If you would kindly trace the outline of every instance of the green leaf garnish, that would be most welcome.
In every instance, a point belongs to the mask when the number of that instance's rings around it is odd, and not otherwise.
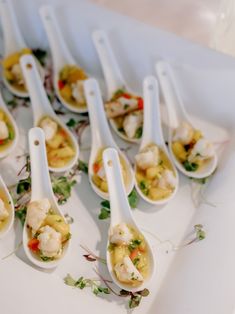
[[[88,164],[85,162],[79,159],[78,164],[78,169],[87,174],[88,174]]]
[[[53,191],[56,195],[58,199],[58,203],[60,204],[64,204],[68,199],[71,195],[71,192],[72,188],[76,183],[76,181],[74,180],[70,180],[66,177],[64,176],[60,176],[60,177],[52,179],[52,185]]]
[[[26,207],[23,208],[19,210],[16,210],[15,212],[15,216],[19,219],[22,225],[23,228],[25,222],[27,209]]]
[[[106,219],[110,217],[110,209],[106,208],[103,207],[103,209],[102,207],[99,215],[98,217],[101,221],[102,220]]]
[[[193,172],[197,170],[199,166],[198,164],[193,162],[191,163],[187,160],[183,162],[183,165],[186,171]]]
[[[142,137],[142,134],[143,130],[142,126],[140,127],[136,130],[135,137],[136,138],[138,139]]]

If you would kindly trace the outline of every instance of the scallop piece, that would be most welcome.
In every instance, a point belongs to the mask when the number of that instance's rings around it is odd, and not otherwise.
[[[83,82],[82,80],[78,80],[76,83],[72,84],[72,95],[75,100],[79,103],[85,103],[85,97],[84,93]]]
[[[105,104],[105,108],[106,112],[108,118],[113,118],[124,115],[128,113],[137,109],[138,109],[138,100],[135,98],[129,98],[121,97],[117,99],[118,100],[108,102]]]
[[[142,110],[138,110],[130,113],[127,115],[126,116],[123,121],[123,127],[126,134],[128,138],[134,138],[138,129],[142,124],[143,120],[143,112]]]
[[[32,233],[34,234],[40,227],[43,221],[46,217],[48,212],[51,207],[49,200],[45,198],[39,201],[34,201],[30,202],[27,208],[27,223],[32,229]]]
[[[58,255],[60,253],[62,245],[61,242],[61,234],[58,232],[53,228],[47,225],[40,229],[40,233],[37,239],[39,240],[39,246],[38,246],[41,251],[43,256],[50,257],[54,257]]]
[[[115,265],[114,270],[119,281],[129,283],[131,282],[136,281],[143,281],[143,277],[134,265],[131,260],[129,256],[125,256],[122,262]]]
[[[202,160],[207,159],[214,156],[215,153],[213,145],[207,139],[203,138],[198,140],[191,151],[190,156],[189,154],[188,160],[191,161]]]
[[[3,140],[8,138],[9,136],[9,131],[6,123],[4,122],[6,121],[0,121],[0,140]]]
[[[173,141],[173,142],[178,141],[185,145],[189,144],[192,140],[193,139],[194,131],[193,127],[188,123],[184,121],[174,130]]]
[[[135,157],[136,162],[138,167],[144,170],[150,167],[154,167],[158,165],[160,160],[159,151],[158,147],[155,145],[153,146],[149,146],[144,149],[138,154]]]
[[[177,180],[173,172],[174,171],[168,170],[170,169],[165,169],[162,173],[162,174],[158,182],[158,186],[161,188],[166,189],[171,188],[175,188],[177,181]]]
[[[57,131],[58,127],[57,123],[50,118],[48,117],[46,118],[45,118],[41,121],[40,126],[43,130],[45,134],[45,137],[46,141],[50,141],[55,135]]]
[[[110,242],[116,244],[120,245],[125,244],[129,244],[133,237],[133,236],[130,230],[126,224],[125,223],[121,223],[112,228],[110,239]]]

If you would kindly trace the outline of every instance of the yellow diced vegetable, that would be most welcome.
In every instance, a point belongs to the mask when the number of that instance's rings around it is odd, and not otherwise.
[[[67,146],[65,147],[51,150],[48,154],[48,157],[51,158],[66,158],[74,156],[75,152],[74,151],[71,147]]]
[[[62,97],[66,100],[70,100],[70,99],[72,96],[72,90],[70,86],[71,85],[66,84],[60,91]]]
[[[128,248],[124,246],[116,246],[114,247],[113,256],[113,260],[114,264],[120,263],[122,262],[124,257],[128,255],[129,255]]]
[[[193,140],[196,142],[203,137],[202,132],[200,130],[196,130],[194,131]]]
[[[69,226],[60,215],[52,214],[53,215],[48,215],[45,219],[43,225],[48,225],[55,229],[57,232],[61,233],[62,237],[62,242],[66,240],[70,231],[70,227]]]
[[[100,189],[104,192],[108,192],[108,186],[107,181],[102,180],[101,184],[100,185]]]
[[[172,145],[172,150],[176,157],[182,162],[186,160],[187,158],[187,153],[182,143],[178,142],[173,142]]]
[[[169,196],[171,192],[171,190],[159,188],[159,187],[153,187],[149,189],[149,193],[148,195],[151,199],[155,200],[159,200],[165,198]]]
[[[95,174],[94,174],[92,178],[93,183],[98,187],[100,187],[101,183],[102,183],[102,179]]]
[[[60,134],[57,133],[51,140],[47,141],[47,145],[51,148],[55,149],[59,148],[59,146],[63,143],[64,139],[64,137]]]
[[[19,58],[20,56],[18,52],[16,53],[15,53],[5,58],[2,62],[3,66],[5,69],[9,69],[14,65],[18,63],[19,63]]]

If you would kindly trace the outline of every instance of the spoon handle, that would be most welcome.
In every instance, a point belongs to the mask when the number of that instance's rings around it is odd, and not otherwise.
[[[84,86],[85,94],[89,112],[89,117],[91,122],[92,142],[96,143],[96,146],[113,146],[113,142],[112,137],[105,114],[103,103],[99,87],[97,81],[94,79],[89,79],[85,81]]]
[[[47,96],[40,77],[37,68],[34,58],[30,55],[25,55],[20,58],[20,62],[30,97],[34,115],[34,123],[36,124],[40,118],[44,115],[48,114],[50,115],[54,115],[54,111],[52,109]]]
[[[142,148],[151,142],[155,142],[156,144],[161,146],[165,144],[163,137],[161,123],[161,117],[159,99],[159,90],[158,83],[155,77],[149,76],[145,78],[143,85],[144,95],[144,118],[143,137],[141,147]]]
[[[185,111],[182,99],[172,70],[169,64],[163,61],[161,61],[156,64],[156,69],[158,77],[162,90],[165,101],[168,111],[169,120],[170,128],[173,129],[177,127],[182,120],[189,120]]]
[[[36,127],[31,129],[30,129],[28,137],[29,137],[29,143],[30,161],[31,167],[32,189],[31,200],[36,200],[41,199],[46,197],[50,198],[53,194],[52,189],[49,173],[47,159],[45,141],[45,136],[43,130],[40,128]]]
[[[61,30],[57,21],[53,7],[49,5],[45,5],[40,8],[39,12],[41,17],[42,22],[46,31],[53,59],[54,67],[57,72],[60,71],[63,66],[69,64],[75,64],[75,62],[69,51],[62,35]]]
[[[0,0],[0,15],[3,32],[4,42],[4,55],[6,56],[18,51],[26,47],[26,45],[22,36],[17,22],[15,13],[12,5],[11,0]]]
[[[109,194],[111,209],[111,225],[113,226],[123,221],[131,223],[133,220],[131,213],[131,211],[126,194],[123,178],[121,172],[121,168],[118,153],[116,149],[112,148],[107,148],[103,153],[103,158],[104,166],[108,184]]]
[[[108,38],[105,32],[101,30],[95,30],[92,35],[94,44],[98,54],[101,64],[105,79],[108,91],[108,98],[111,98],[114,92],[119,89],[125,87],[125,82],[123,78],[119,67],[116,60],[112,49]]]

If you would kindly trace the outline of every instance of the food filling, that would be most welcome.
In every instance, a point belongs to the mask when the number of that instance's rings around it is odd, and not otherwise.
[[[105,148],[101,149],[100,150],[98,153],[94,163],[93,164],[93,173],[92,180],[95,185],[102,191],[106,193],[108,192],[108,186],[104,168],[102,155]],[[128,183],[129,183],[128,178],[128,171],[126,163],[122,156],[119,156],[119,158],[121,166],[122,174],[125,186],[127,187]]]
[[[67,65],[62,68],[62,69],[59,74],[58,86],[59,92],[62,98],[69,104],[73,107],[78,108],[82,108],[86,107],[86,103],[83,85],[84,80],[88,78],[84,71],[80,68],[74,65]]]
[[[43,130],[45,135],[47,154],[48,162],[49,166],[54,168],[58,168],[66,166],[73,158],[75,154],[75,149],[69,134],[59,125],[56,121],[49,117],[44,117],[38,124]]]
[[[10,215],[9,213],[10,209],[10,205],[6,196],[3,190],[0,190],[0,231],[2,230],[7,223]]]
[[[121,223],[112,228],[109,239],[109,250],[111,258],[111,263],[115,274],[118,281],[122,283],[127,284],[134,287],[140,285],[147,277],[149,273],[149,254],[147,246],[145,239],[142,234],[138,232],[135,228],[124,223]]]
[[[1,109],[0,110],[0,151],[3,151],[11,145],[15,137],[14,127],[13,126],[9,118],[5,112]]]
[[[173,152],[177,159],[184,167],[186,171],[192,172],[196,171],[206,164],[215,154],[213,145],[205,138],[200,130],[195,130],[190,124],[186,122],[182,122],[174,131],[171,145]]]
[[[20,61],[21,56],[27,54],[32,54],[32,53],[31,49],[27,48],[23,48],[23,49],[8,56],[2,61],[3,69],[3,74],[6,79],[10,85],[14,88],[22,92],[26,92],[27,91],[22,71],[19,63]]]
[[[110,101],[106,102],[105,107],[106,114],[108,118],[114,120],[117,130],[128,138],[131,139],[137,139],[141,138],[142,134],[143,124],[143,99],[140,97],[131,94],[122,89],[116,91]]]
[[[34,201],[30,202],[27,208],[27,217],[26,221],[28,230],[29,239],[28,246],[32,253],[36,255],[40,259],[46,262],[52,260],[57,259],[61,256],[64,247],[67,242],[70,238],[70,228],[62,216],[55,213],[48,199],[45,198],[38,201]]]
[[[152,200],[160,200],[169,197],[174,190],[176,186],[177,181],[174,170],[171,163],[165,153],[158,146],[154,144],[150,144],[143,149],[135,156],[136,166],[136,172],[135,174],[138,186],[142,192],[145,196]]]

